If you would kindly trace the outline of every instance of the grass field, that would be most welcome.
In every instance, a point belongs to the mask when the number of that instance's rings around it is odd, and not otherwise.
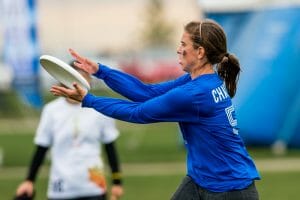
[[[163,200],[168,199],[175,190],[185,173],[185,151],[182,145],[176,124],[163,123],[148,125],[135,125],[122,122],[117,122],[121,131],[121,135],[117,143],[124,175],[124,182],[125,194],[122,200]],[[0,120],[0,147],[3,155],[2,166],[0,169],[0,200],[7,200],[11,199],[17,186],[24,178],[33,148],[32,141],[37,120],[27,121],[18,120],[17,123],[10,120],[4,122]],[[262,200],[291,200],[298,199],[298,188],[300,184],[300,151],[295,149],[289,152],[287,156],[283,157],[274,157],[271,153],[268,148],[260,148],[248,147],[249,151],[255,160],[262,176],[262,180],[257,182],[257,186]],[[42,200],[46,199],[47,176],[48,172],[49,161],[47,161],[41,170],[37,182],[37,200]]]

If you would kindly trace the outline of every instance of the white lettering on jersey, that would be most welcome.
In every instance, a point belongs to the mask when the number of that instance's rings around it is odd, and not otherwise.
[[[233,133],[237,135],[239,134],[238,129],[234,128],[237,126],[237,121],[234,117],[233,115],[234,109],[234,108],[232,105],[226,108],[225,109],[226,114],[229,122],[230,124],[233,128]]]
[[[237,120],[233,118],[232,112],[233,114],[234,110],[234,107],[232,106],[230,106],[226,108],[225,111],[230,124],[230,125],[234,127],[235,126],[237,126]]]
[[[224,86],[224,83],[223,85],[216,88],[211,91],[213,98],[216,104],[217,103],[218,103],[224,100],[229,97],[229,96]]]
[[[233,133],[236,135],[240,134],[239,133],[238,129],[234,128],[233,129]]]

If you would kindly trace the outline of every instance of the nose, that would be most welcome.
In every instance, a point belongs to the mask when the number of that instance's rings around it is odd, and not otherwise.
[[[181,48],[179,47],[177,47],[177,51],[176,49],[177,54],[181,54]]]

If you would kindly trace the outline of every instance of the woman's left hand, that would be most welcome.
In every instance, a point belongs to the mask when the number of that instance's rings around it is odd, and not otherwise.
[[[53,95],[57,96],[61,96],[69,98],[77,101],[82,102],[83,98],[86,96],[87,92],[86,90],[85,90],[76,83],[73,83],[73,85],[75,89],[66,88],[61,86],[55,85],[51,87],[50,91]]]

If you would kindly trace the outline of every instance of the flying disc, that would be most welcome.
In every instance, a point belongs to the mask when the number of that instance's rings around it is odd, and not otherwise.
[[[75,82],[79,84],[83,89],[88,90],[90,89],[90,86],[88,82],[81,74],[68,64],[61,60],[55,57],[48,55],[42,55],[40,58],[40,63],[45,70],[54,78],[61,83],[69,88],[74,89],[73,83]]]

